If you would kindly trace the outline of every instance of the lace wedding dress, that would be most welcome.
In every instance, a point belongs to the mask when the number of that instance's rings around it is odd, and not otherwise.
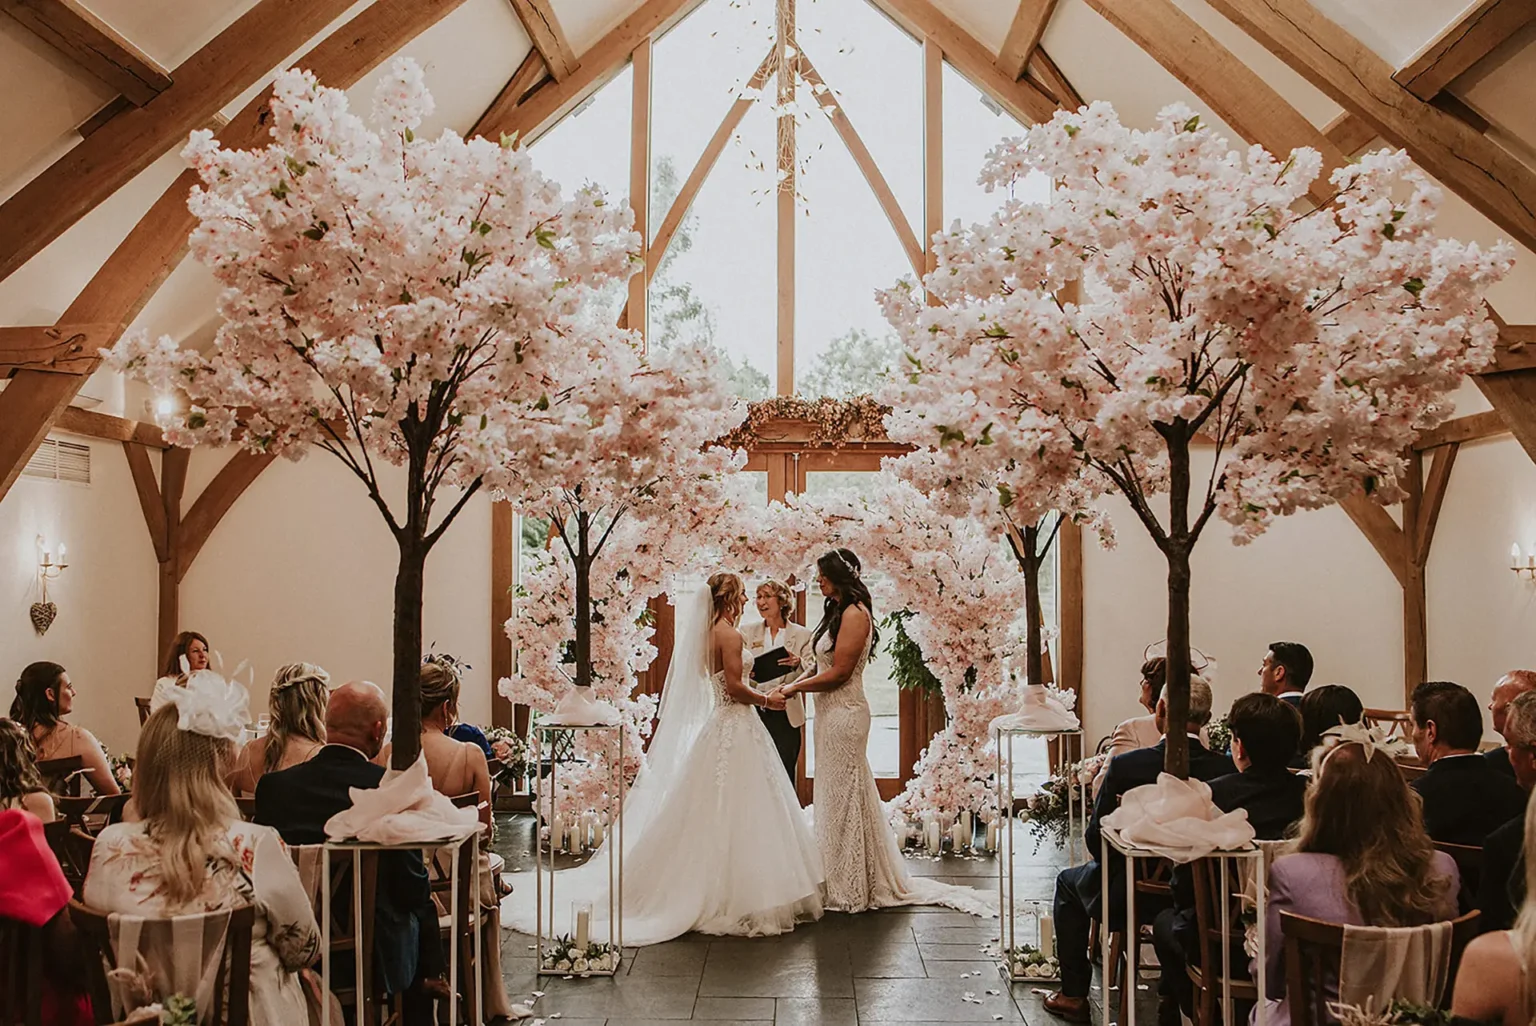
[[[867,642],[849,680],[832,690],[814,693],[814,736],[815,770],[813,786],[814,821],[823,864],[828,869],[823,903],[828,910],[851,912],[901,905],[942,905],[981,916],[996,915],[995,898],[975,889],[911,876],[897,845],[866,754],[872,718],[862,679],[872,646]],[[831,668],[834,646],[829,633],[815,645],[819,673]]]
[[[626,799],[624,814],[623,938],[626,946],[656,944],[689,932],[757,936],[789,932],[798,921],[820,918],[823,871],[816,840],[783,769],[779,755],[755,708],[733,701],[726,692],[724,671],[707,672],[709,592],[680,602],[674,660],[664,687],[659,725],[647,762]],[[554,933],[566,933],[571,902],[592,901],[595,939],[607,939],[608,856],[605,843],[583,867],[555,874]],[[503,922],[527,934],[534,932],[535,886],[525,875],[503,904]],[[546,935],[552,916],[546,892]],[[743,651],[744,666],[751,666],[751,652]]]

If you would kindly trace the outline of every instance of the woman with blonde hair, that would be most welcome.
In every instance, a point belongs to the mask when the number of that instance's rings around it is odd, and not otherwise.
[[[135,798],[142,821],[104,827],[94,847],[84,889],[84,903],[101,911],[157,918],[206,913],[252,905],[256,908],[250,971],[250,1021],[257,1026],[282,1026],[307,1020],[307,1005],[298,972],[315,963],[321,938],[307,894],[276,830],[242,821],[224,779],[249,710],[244,689],[205,670],[192,675],[144,725],[138,746]]]
[[[1451,1011],[1453,1016],[1471,1021],[1517,1026],[1536,1023],[1536,817],[1528,808],[1524,820],[1524,864],[1525,898],[1511,929],[1486,934],[1474,940],[1465,950],[1455,982]]]
[[[428,771],[436,789],[451,797],[472,793],[477,795],[481,819],[488,827],[491,823],[489,765],[483,750],[476,744],[455,739],[447,734],[458,720],[463,670],[459,661],[450,655],[432,653],[424,658],[419,675],[422,717],[421,751],[427,762]]]
[[[56,813],[52,798],[46,789],[36,767],[31,741],[23,727],[11,719],[0,719],[0,809],[20,809],[31,813],[46,823],[55,819]]]
[[[325,719],[329,693],[329,673],[317,665],[302,662],[279,667],[269,693],[269,724],[267,733],[243,746],[229,782],[235,795],[254,794],[257,783],[263,775],[296,765],[310,759],[326,742]]]
[[[1313,762],[1314,782],[1307,795],[1293,852],[1275,860],[1270,870],[1266,932],[1268,997],[1275,1002],[1268,1021],[1274,1026],[1289,1026],[1291,1000],[1311,1000],[1307,995],[1287,995],[1280,913],[1287,912],[1331,923],[1387,927],[1419,926],[1456,917],[1459,874],[1452,857],[1436,850],[1424,829],[1419,800],[1409,789],[1392,757],[1370,739],[1350,739],[1316,750]],[[1325,980],[1328,1001],[1335,999],[1337,978]]]

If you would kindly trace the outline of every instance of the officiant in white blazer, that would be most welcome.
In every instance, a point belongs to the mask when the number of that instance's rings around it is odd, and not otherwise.
[[[770,679],[760,679],[755,675],[751,686],[764,692],[791,683],[815,669],[812,630],[790,620],[794,607],[793,596],[787,584],[774,580],[766,580],[756,588],[755,607],[762,619],[741,625],[741,632],[747,647],[758,656],[781,647],[788,652],[779,662],[784,672]],[[805,718],[804,697],[795,695],[783,711],[760,708],[758,712],[771,736],[791,782],[795,783]]]

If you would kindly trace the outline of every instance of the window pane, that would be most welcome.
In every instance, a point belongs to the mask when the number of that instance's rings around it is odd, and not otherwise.
[[[989,193],[976,182],[987,153],[1004,140],[1021,136],[1026,129],[946,62],[943,77],[943,162],[944,166],[943,221],[946,228],[958,220],[965,226],[986,219],[1000,206],[1005,197],[1000,193]],[[1049,184],[1043,175],[1035,174],[1024,183],[1021,198],[1033,202],[1048,202]]]
[[[767,471],[757,471],[743,470],[738,473],[748,483],[751,500],[754,504],[767,506],[769,501],[768,484],[768,476]]]
[[[797,131],[797,145],[810,158],[800,188],[804,206],[797,220],[795,392],[812,397],[823,395],[847,396],[871,391],[895,363],[901,348],[876,304],[875,291],[889,287],[913,271],[893,229],[851,155],[824,116],[801,123]]]
[[[530,151],[535,166],[541,173],[559,183],[566,197],[589,182],[601,187],[610,203],[629,203],[629,156],[632,116],[632,69],[627,65],[612,80],[533,143]],[[616,323],[627,299],[627,290],[623,282],[613,282],[602,291],[599,312],[605,323]]]

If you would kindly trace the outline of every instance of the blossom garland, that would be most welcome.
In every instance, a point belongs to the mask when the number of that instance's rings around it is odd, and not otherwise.
[[[720,439],[721,444],[735,448],[751,448],[761,442],[777,440],[768,431],[770,426],[779,421],[808,421],[812,426],[812,443],[840,447],[850,441],[884,441],[886,436],[883,421],[890,409],[868,394],[848,398],[822,397],[810,399],[795,395],[774,397],[749,403],[746,420]]]

